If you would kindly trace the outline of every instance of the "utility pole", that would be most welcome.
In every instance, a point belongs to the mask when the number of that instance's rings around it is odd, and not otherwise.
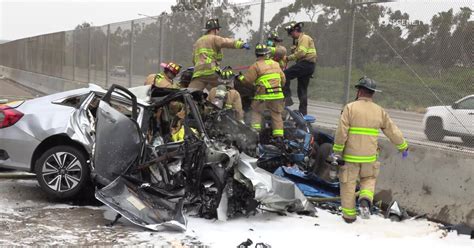
[[[355,22],[355,17],[356,9],[358,5],[378,3],[387,2],[393,2],[390,0],[348,0],[348,3],[350,6],[351,15],[348,27],[347,54],[346,61],[346,72],[344,88],[344,95],[342,101],[344,105],[348,103],[349,99],[350,86],[351,78],[352,67],[353,47],[354,34]]]
[[[265,4],[265,0],[261,0],[260,17],[259,35],[259,39],[261,43],[263,43],[264,37],[264,32],[263,28],[264,24],[264,18]]]
[[[106,77],[105,88],[108,88],[110,77],[109,79],[110,63],[110,24],[108,24],[107,27],[107,31],[106,48],[106,69],[105,67]]]
[[[130,44],[129,51],[129,87],[132,87],[133,75],[134,71],[133,66],[134,59],[133,56],[133,52],[134,34],[134,20],[132,20],[131,23],[130,35],[129,40],[129,46]]]
[[[349,100],[350,85],[351,79],[352,66],[353,46],[354,33],[355,23],[355,5],[351,5],[351,16],[348,28],[349,30],[348,40],[347,47],[346,68],[346,75],[345,79],[344,92],[343,105],[347,104]]]

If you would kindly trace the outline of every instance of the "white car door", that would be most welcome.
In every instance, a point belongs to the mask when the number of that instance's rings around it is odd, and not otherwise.
[[[453,113],[455,117],[454,123],[456,123],[453,131],[459,133],[474,136],[474,96],[470,96],[460,100],[453,105]]]

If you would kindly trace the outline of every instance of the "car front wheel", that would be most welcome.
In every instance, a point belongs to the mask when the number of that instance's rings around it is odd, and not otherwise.
[[[429,141],[436,141],[438,142],[443,140],[444,136],[443,124],[441,119],[437,118],[431,118],[427,121],[425,129],[425,133]]]
[[[42,189],[50,196],[61,199],[70,198],[78,194],[82,190],[83,190],[89,181],[90,170],[83,152],[72,146],[56,146],[46,151],[35,163],[35,170],[37,179]]]

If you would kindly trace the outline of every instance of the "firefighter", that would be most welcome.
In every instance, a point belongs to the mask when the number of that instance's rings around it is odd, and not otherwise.
[[[356,197],[355,193],[357,181],[360,177],[359,206],[361,217],[365,219],[370,217],[370,208],[372,204],[377,175],[379,174],[380,164],[377,160],[378,154],[378,148],[377,139],[380,129],[386,135],[402,154],[403,159],[408,156],[408,145],[401,132],[383,108],[373,102],[372,97],[377,90],[375,81],[366,77],[360,79],[355,87],[358,89],[356,100],[346,105],[343,110],[340,118],[338,127],[336,131],[333,149],[335,156],[341,158],[345,161],[345,165],[340,166],[339,173],[340,190],[343,218],[348,223],[353,223],[356,219],[355,201]]]
[[[285,28],[288,33],[293,39],[292,54],[284,58],[284,62],[297,61],[294,65],[284,71],[287,81],[287,82],[284,88],[286,106],[291,106],[293,103],[291,97],[290,80],[297,78],[298,83],[297,88],[297,93],[299,100],[299,110],[303,115],[307,115],[307,91],[310,79],[314,73],[317,54],[313,39],[309,36],[302,32],[303,23],[300,22],[296,23],[294,22]]]
[[[238,91],[234,90],[234,83],[235,75],[232,70],[233,69],[229,66],[222,68],[216,71],[220,85],[211,89],[209,93],[208,100],[220,108],[230,109],[234,110],[236,119],[242,122],[244,117],[244,112],[242,108],[241,97]]]
[[[267,47],[269,48],[270,52],[270,58],[271,58],[277,62],[278,62],[282,70],[286,67],[286,63],[285,63],[284,59],[287,54],[287,50],[284,46],[280,45],[283,40],[283,39],[279,37],[277,32],[273,31],[268,35],[267,40]]]
[[[157,87],[164,88],[176,88],[177,86],[173,84],[173,80],[180,71],[181,69],[181,65],[171,62],[164,67],[164,71],[160,73],[156,74],[151,74],[147,76],[145,83],[145,85],[153,85]]]
[[[218,78],[215,72],[219,64],[223,57],[222,48],[241,49],[250,49],[250,45],[242,41],[229,38],[225,38],[218,36],[220,28],[221,28],[217,19],[209,19],[206,23],[205,27],[206,33],[194,43],[193,50],[193,57],[194,71],[193,78],[188,88],[193,88],[201,90],[205,88],[209,89],[218,85]]]
[[[277,143],[282,143],[282,138],[284,134],[282,116],[284,95],[282,88],[285,83],[285,76],[277,62],[268,58],[269,50],[265,44],[257,44],[255,50],[257,61],[252,65],[249,68],[244,75],[239,76],[238,79],[244,84],[255,84],[255,95],[251,106],[252,108],[252,127],[258,131],[261,131],[262,115],[265,110],[270,110],[272,122],[272,135],[277,139]]]

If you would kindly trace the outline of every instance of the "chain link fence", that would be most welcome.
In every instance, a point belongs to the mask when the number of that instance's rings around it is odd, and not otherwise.
[[[383,93],[376,95],[376,101],[399,118],[401,128],[413,140],[445,141],[455,146],[474,146],[474,96],[457,102],[467,96],[474,94],[474,25],[470,1],[406,1],[398,3],[379,3],[360,5],[351,5],[345,0],[323,1],[314,0],[272,1],[265,5],[265,32],[275,29],[284,40],[283,45],[288,48],[293,45],[283,28],[289,21],[301,21],[305,23],[304,31],[315,39],[318,53],[317,67],[308,91],[313,106],[329,102],[337,109],[347,100],[355,98],[354,86],[358,78],[366,75],[376,80]],[[161,70],[160,63],[174,61],[186,67],[192,66],[192,44],[203,34],[202,29],[207,18],[220,18],[222,36],[240,38],[255,44],[260,40],[259,31],[260,6],[253,3],[246,5],[229,5],[192,11],[178,12],[96,27],[91,27],[21,39],[0,45],[0,65],[8,67],[86,83],[94,83],[106,88],[114,83],[129,87],[142,85],[147,75]],[[251,64],[255,59],[252,51],[226,49],[222,64],[240,68]],[[333,110],[337,113],[320,119],[336,125],[339,110]],[[426,109],[436,105],[445,106],[437,109]],[[423,122],[424,113],[432,116]],[[318,117],[324,114],[309,110]],[[352,25],[354,29],[351,47],[351,33]],[[452,8],[445,4],[455,2]],[[352,60],[348,55],[351,50]],[[410,16],[404,12],[415,14]]]

